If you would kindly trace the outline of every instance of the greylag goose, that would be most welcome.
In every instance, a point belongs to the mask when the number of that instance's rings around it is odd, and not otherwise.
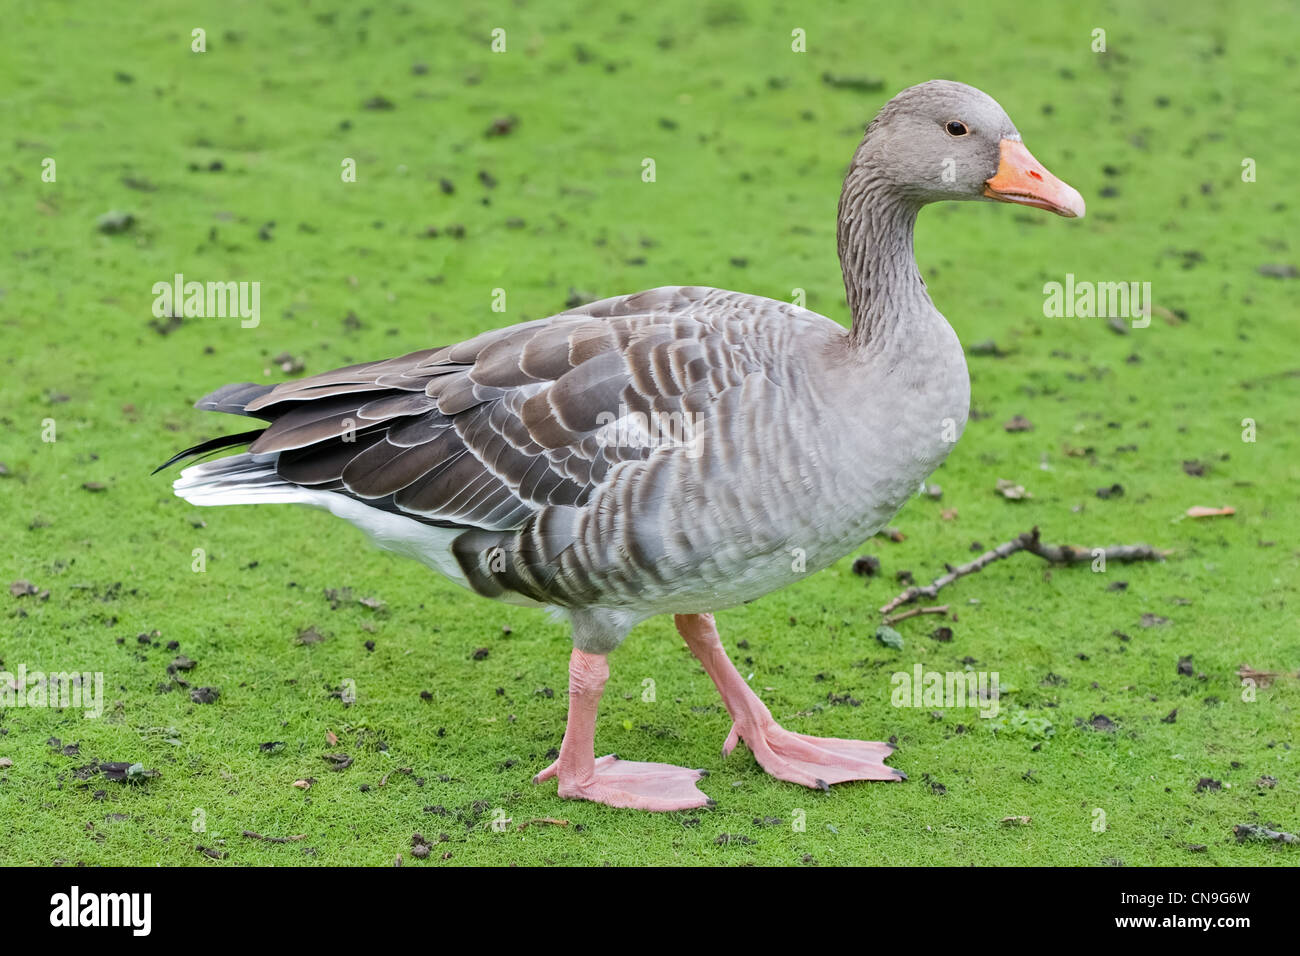
[[[710,612],[752,600],[829,565],[883,527],[948,454],[967,421],[970,383],[959,338],[931,302],[913,256],[913,224],[921,206],[937,201],[990,199],[1042,208],[1069,218],[1084,215],[1083,198],[1033,159],[1000,104],[972,86],[935,80],[899,92],[868,126],[847,173],[839,205],[838,246],[852,322],[849,330],[814,312],[761,296],[701,287],[667,287],[598,301],[554,316],[484,333],[461,343],[339,369],[281,385],[231,384],[198,401],[196,408],[262,418],[266,426],[198,444],[167,462],[247,444],[246,452],[186,467],[174,484],[175,493],[196,505],[298,503],[325,509],[359,527],[379,545],[418,560],[485,598],[557,609],[572,626],[567,725],[558,758],[534,780],[557,779],[559,796],[654,811],[686,810],[711,802],[695,785],[703,771],[594,755],[597,709],[609,672],[607,657],[640,621],[673,612],[677,629],[715,684],[733,721],[723,754],[743,740],[763,769],[780,779],[819,789],[843,781],[904,779],[884,762],[891,744],[808,736],[783,729],[728,659]]]

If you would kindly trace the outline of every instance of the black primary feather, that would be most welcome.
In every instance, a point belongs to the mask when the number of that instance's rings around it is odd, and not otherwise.
[[[247,444],[253,441],[263,433],[266,429],[256,429],[241,433],[217,437],[188,448],[176,454],[150,473],[155,474],[184,459],[235,446]]]

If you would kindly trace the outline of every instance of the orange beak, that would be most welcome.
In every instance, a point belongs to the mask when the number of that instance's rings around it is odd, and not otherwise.
[[[1045,209],[1067,218],[1082,218],[1085,214],[1085,203],[1079,192],[1053,175],[1034,158],[1020,140],[1002,139],[1000,145],[1000,163],[995,175],[985,182],[984,196],[998,201],[1014,203]]]

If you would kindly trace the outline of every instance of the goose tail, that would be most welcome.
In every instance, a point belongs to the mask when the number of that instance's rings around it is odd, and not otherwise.
[[[303,489],[280,478],[276,470],[276,455],[257,455],[243,453],[194,465],[184,469],[173,483],[173,493],[195,505],[203,506],[280,503],[304,503]]]

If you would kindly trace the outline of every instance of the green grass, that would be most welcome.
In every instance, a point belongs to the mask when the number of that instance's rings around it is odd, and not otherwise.
[[[421,865],[590,863],[1295,865],[1296,848],[1234,843],[1231,826],[1251,820],[1300,829],[1297,680],[1287,676],[1243,702],[1238,666],[1293,673],[1300,665],[1296,615],[1300,530],[1295,281],[1261,276],[1261,263],[1295,263],[1295,125],[1280,107],[1297,99],[1292,2],[1259,2],[1249,14],[1206,1],[1049,8],[828,4],[813,11],[735,3],[461,5],[258,4],[22,3],[5,15],[1,244],[0,581],[30,580],[50,597],[0,595],[2,669],[103,672],[105,715],[9,707],[0,718],[0,864],[186,864],[411,864],[411,835],[448,836]],[[716,810],[662,817],[558,800],[554,784],[529,784],[563,733],[568,634],[545,614],[483,602],[415,565],[370,549],[355,530],[325,514],[283,507],[193,509],[148,471],[178,448],[238,425],[188,407],[220,383],[282,378],[270,358],[287,350],[312,372],[446,342],[562,309],[571,289],[602,296],[668,284],[708,284],[785,298],[803,287],[810,307],[847,322],[833,236],[840,177],[865,123],[895,90],[938,75],[974,83],[1001,100],[1038,158],[1087,197],[1090,216],[1079,223],[992,203],[931,208],[921,216],[916,249],[933,298],[967,345],[992,338],[1008,355],[970,358],[975,419],[936,480],[943,500],[914,499],[895,520],[905,542],[869,541],[886,574],[865,584],[844,561],[798,585],[718,616],[724,639],[780,720],[805,733],[898,740],[907,784],[842,786],[825,795],[768,779],[744,750],[719,758],[729,719],[666,617],[642,625],[616,654],[598,731],[598,751],[708,768]],[[904,621],[902,652],[872,638],[901,568],[922,580],[1037,523],[1048,541],[1093,545],[1143,541],[1175,552],[1167,563],[1056,570],[1022,554],[942,592],[958,613],[951,644],[929,640],[933,617]],[[890,707],[890,674],[914,667],[959,670],[967,657],[1006,683],[1005,711],[1051,722],[1051,736],[996,731],[969,711]],[[1098,319],[1044,319],[1041,286],[1070,272],[1083,279],[1151,281],[1158,305],[1186,315],[1120,336]],[[194,318],[164,337],[151,327],[152,285],[179,272],[191,279],[261,281],[262,322]],[[183,679],[221,691],[212,705],[159,689],[177,652],[199,662]],[[139,762],[161,774],[138,786],[74,774],[92,760]],[[822,74],[881,77],[880,93],[830,87]],[[105,236],[95,220],[110,209],[134,214],[132,230]],[[331,587],[386,601],[383,610],[325,600]],[[998,477],[1024,483],[1033,499],[1010,503],[992,492]],[[1225,504],[1236,517],[1179,521],[1188,506]],[[306,839],[278,846],[241,837],[241,830]],[[496,116],[519,118],[508,136],[483,135]],[[792,28],[807,30],[808,53],[789,52]],[[492,28],[507,29],[507,53],[489,52]],[[190,52],[192,28],[207,29],[207,53]],[[1003,431],[1013,414],[1029,417],[1033,432]],[[301,647],[296,635],[314,625],[327,640]],[[325,753],[352,755],[350,768],[331,772]],[[341,183],[340,162],[357,160],[358,182]],[[517,824],[540,816],[568,819],[570,827]],[[1096,27],[1107,29],[1107,54],[1089,48]],[[1257,161],[1257,182],[1240,180],[1243,157]],[[57,182],[40,180],[43,158],[56,159]],[[657,182],[640,181],[644,157],[656,160]],[[494,288],[507,290],[507,312],[491,311]],[[1242,419],[1257,422],[1258,441],[1242,442]],[[330,693],[354,681],[354,705]],[[362,109],[377,94],[395,109]]]

